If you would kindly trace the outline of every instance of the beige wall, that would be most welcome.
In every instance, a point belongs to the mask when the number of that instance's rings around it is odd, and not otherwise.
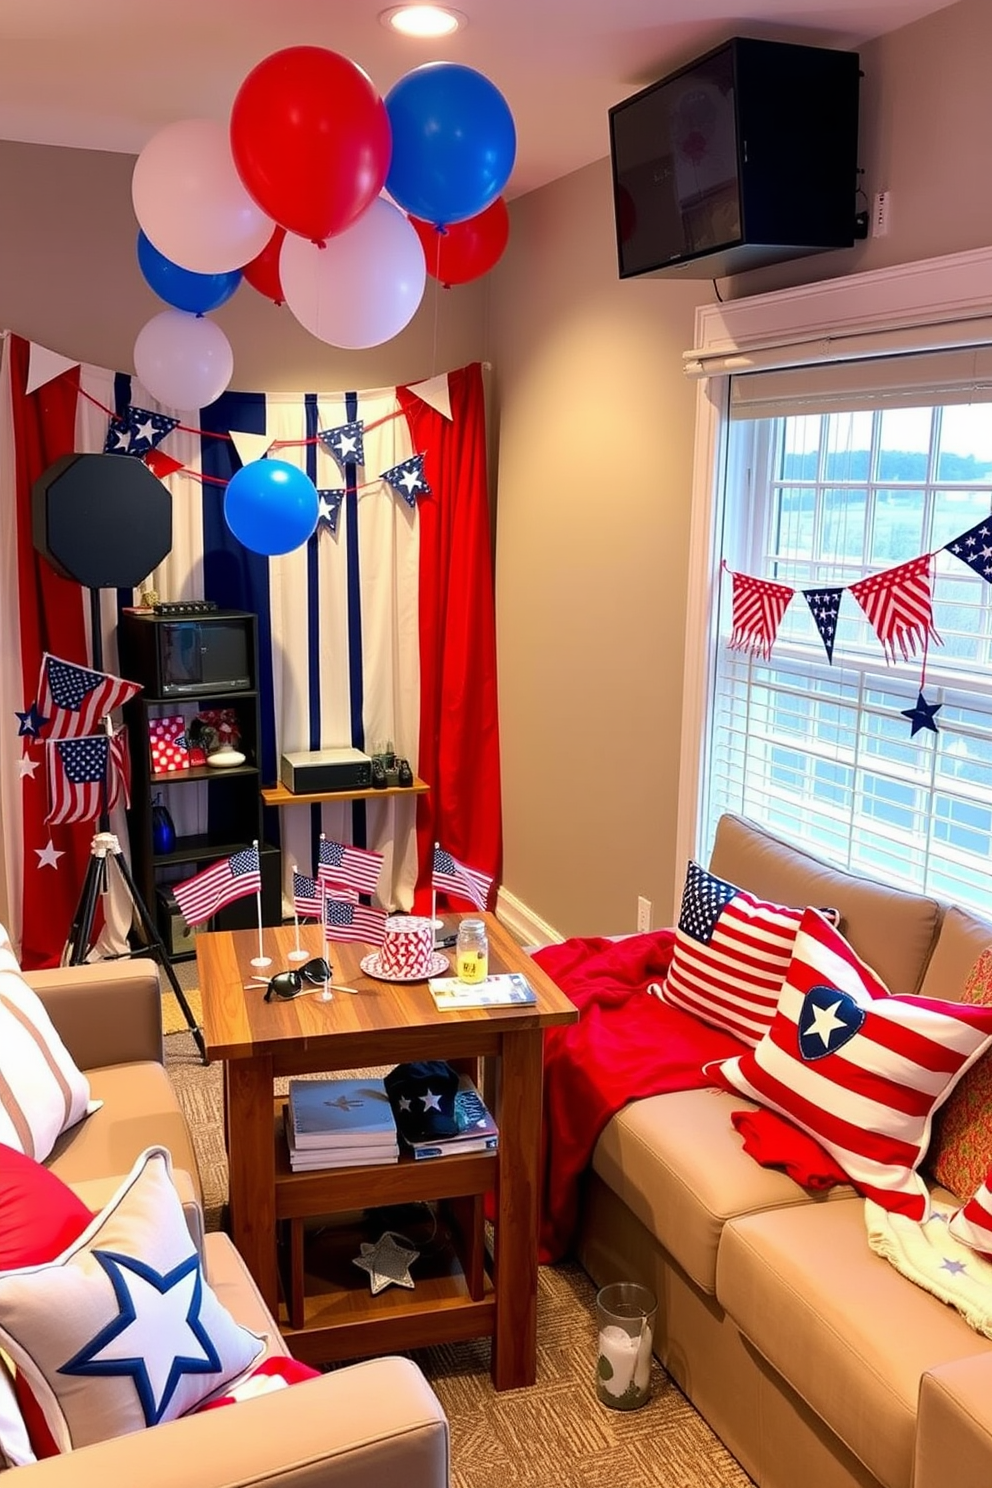
[[[563,933],[596,933],[634,929],[636,895],[652,898],[667,924],[672,890],[667,844],[674,833],[694,400],[694,389],[681,374],[681,351],[692,343],[693,308],[705,286],[617,279],[608,162],[601,161],[515,203],[510,247],[494,276],[493,357],[500,414],[497,588],[506,887]]]
[[[133,370],[133,343],[142,324],[165,307],[144,282],[134,255],[137,229],[129,195],[133,156],[0,141],[0,325],[67,356],[123,371]],[[305,331],[285,307],[278,308],[246,283],[214,317],[229,337],[235,355],[234,387],[247,390],[314,391],[373,388],[412,381],[482,358],[490,287],[488,279],[446,291],[430,278],[421,307],[406,331],[381,347],[345,352],[322,343]]]
[[[679,721],[695,393],[681,374],[681,352],[691,344],[694,306],[714,298],[709,281],[619,281],[616,274],[608,165],[604,160],[512,204],[511,248],[491,277],[460,290],[433,291],[408,331],[383,347],[355,354],[324,347],[247,287],[218,316],[235,346],[236,386],[273,389],[368,387],[412,380],[484,356],[494,361],[494,432],[499,448],[497,573],[506,889],[567,935],[633,930],[637,895],[653,900],[656,924],[669,923],[681,869],[671,857],[678,793]],[[720,283],[723,296],[737,296],[984,245],[992,241],[992,199],[986,162],[992,131],[992,7],[987,0],[961,2],[863,49],[862,161],[867,195],[883,187],[893,192],[891,236]],[[159,307],[134,264],[128,157],[0,143],[0,323],[71,356],[127,370],[136,331]]]
[[[564,934],[608,933],[634,929],[637,895],[654,900],[656,924],[668,924],[683,868],[673,862],[694,398],[681,373],[680,353],[692,343],[693,306],[715,297],[709,281],[617,281],[608,170],[602,161],[513,204],[511,249],[494,274],[492,343],[500,410],[497,596],[504,778],[506,887]],[[959,4],[862,49],[862,160],[866,193],[892,191],[891,236],[720,282],[722,296],[735,297],[980,246],[992,242],[992,197],[987,162],[992,130],[992,4],[987,0],[960,0]]]

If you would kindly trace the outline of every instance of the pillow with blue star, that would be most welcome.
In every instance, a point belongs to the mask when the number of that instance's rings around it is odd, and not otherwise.
[[[169,1152],[159,1146],[145,1150],[110,1203],[53,1262],[0,1273],[0,1347],[31,1394],[60,1453],[175,1419],[240,1382],[266,1350],[266,1338],[237,1324],[206,1282],[173,1180]]]
[[[929,1145],[932,1117],[967,1071],[992,1045],[992,1007],[891,993],[819,910],[805,909],[772,1025],[757,1046],[744,1054],[707,1067],[707,1072],[726,1086],[779,1113],[816,1139],[837,1162],[857,1190],[886,1209],[923,1222],[930,1214],[929,1189],[917,1170]]]

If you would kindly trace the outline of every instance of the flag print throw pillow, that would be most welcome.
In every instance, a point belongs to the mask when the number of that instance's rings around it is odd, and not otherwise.
[[[961,1242],[992,1260],[992,1167],[990,1167],[978,1189],[968,1203],[954,1213],[949,1222],[950,1233]]]
[[[662,998],[669,1003],[755,1046],[772,1023],[802,917],[802,910],[763,901],[689,861],[671,965],[662,987]]]
[[[929,1193],[917,1170],[929,1142],[932,1114],[964,1074],[992,1043],[992,1008],[891,994],[818,910],[808,908],[804,913],[772,1027],[755,1049],[707,1069],[745,1096],[784,1115],[815,1138],[833,1156],[859,1191],[887,1209],[921,1221],[929,1215]]]

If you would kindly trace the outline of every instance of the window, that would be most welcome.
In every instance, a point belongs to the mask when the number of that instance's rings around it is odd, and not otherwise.
[[[703,852],[708,849],[720,813],[734,810],[844,866],[989,912],[992,853],[992,586],[950,553],[940,550],[935,562],[934,623],[943,645],[931,644],[926,660],[926,701],[940,704],[937,733],[921,728],[914,736],[902,710],[914,707],[920,688],[922,657],[891,665],[854,596],[842,595],[832,665],[800,589],[848,585],[865,576],[938,549],[992,513],[992,403],[921,401],[915,405],[868,405],[786,413],[731,421],[716,548],[731,568],[796,588],[767,661],[729,650],[731,582],[723,577],[710,680],[702,793]]]

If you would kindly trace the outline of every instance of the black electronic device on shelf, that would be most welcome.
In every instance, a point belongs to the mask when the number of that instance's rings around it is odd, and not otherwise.
[[[157,905],[162,936],[176,960],[193,952],[191,940],[175,917],[171,886],[259,840],[263,923],[280,924],[282,915],[280,851],[262,841],[261,730],[257,681],[257,617],[250,612],[218,609],[189,616],[125,611],[119,620],[118,645],[121,674],[142,684],[142,691],[125,706],[132,774],[129,822],[134,874],[148,903]],[[201,715],[214,718],[230,713],[237,722],[237,748],[244,761],[222,769],[209,766],[205,752],[199,761],[177,769],[153,770],[151,736],[157,722],[181,717],[185,726]],[[153,831],[153,799],[157,794],[179,824],[183,819],[184,793],[196,786],[207,796],[198,802],[199,831],[179,831],[170,851],[156,852]],[[209,928],[249,928],[256,923],[256,900],[247,897],[226,906],[209,922]]]
[[[255,617],[247,612],[217,609],[177,610],[170,605],[151,612],[129,612],[123,616],[120,641],[121,663],[127,677],[148,679],[143,684],[151,696],[166,699],[192,697],[207,691],[218,693],[254,690],[256,684]]]

